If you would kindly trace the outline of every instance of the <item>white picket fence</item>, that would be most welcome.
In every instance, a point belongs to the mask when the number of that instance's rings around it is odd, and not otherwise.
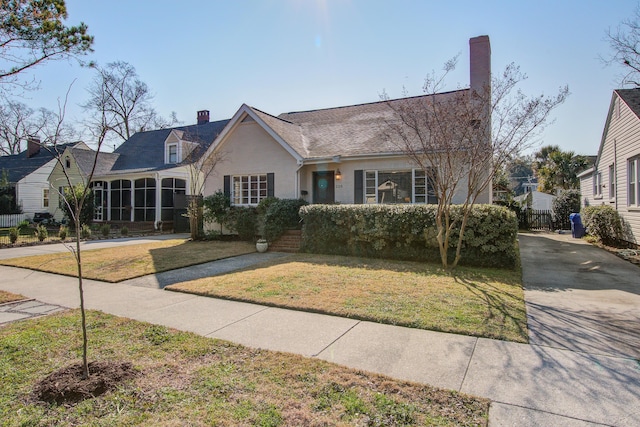
[[[29,218],[26,214],[7,214],[5,215],[0,215],[0,228],[4,228],[13,227],[17,226],[19,223]]]

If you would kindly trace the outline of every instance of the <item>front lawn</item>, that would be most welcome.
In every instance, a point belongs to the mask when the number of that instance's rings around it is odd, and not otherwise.
[[[34,425],[154,425],[287,426],[328,425],[335,426],[368,425],[372,426],[417,425],[462,426],[487,425],[489,401],[454,392],[396,380],[379,375],[352,370],[322,361],[289,354],[250,349],[242,346],[97,312],[88,312],[90,360],[112,363],[132,362],[135,374],[132,378],[122,381],[100,396],[75,403],[42,403],[33,392],[36,383],[52,372],[80,361],[81,350],[79,311],[75,310],[27,321],[15,322],[0,329],[0,418],[5,426]]]
[[[310,254],[297,254],[287,258],[270,262],[238,272],[171,285],[167,289],[195,294],[317,312],[390,324],[521,342],[528,342],[525,305],[520,270],[506,270],[458,267],[454,273],[450,273],[433,264]]]
[[[255,245],[241,241],[227,242],[215,241],[195,242],[182,239],[174,239],[137,245],[121,246],[113,248],[94,250],[82,250],[83,277],[90,279],[112,282],[117,282],[133,278],[203,263],[228,257],[255,252]],[[77,276],[77,269],[75,259],[69,251],[60,253],[0,260],[0,264],[72,276]]]

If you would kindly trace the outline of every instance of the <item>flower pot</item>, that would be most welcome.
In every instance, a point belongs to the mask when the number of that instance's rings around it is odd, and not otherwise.
[[[256,245],[256,250],[261,253],[263,253],[267,251],[268,247],[268,243],[266,242],[257,242]]]

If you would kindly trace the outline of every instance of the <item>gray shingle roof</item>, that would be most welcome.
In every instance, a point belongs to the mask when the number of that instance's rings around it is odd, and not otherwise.
[[[0,157],[0,172],[5,169],[8,173],[9,181],[15,183],[27,176],[54,159],[56,151],[53,146],[42,146],[38,153],[29,158],[26,150],[18,154]],[[71,147],[78,143],[70,143],[66,144],[61,144],[56,146],[57,152],[62,153],[67,147]]]
[[[96,151],[87,149],[75,148],[71,150],[71,151],[78,166],[85,176],[89,175],[93,167],[93,164],[96,159]],[[94,171],[94,176],[99,176],[107,174],[112,168],[115,162],[120,156],[120,154],[100,152],[97,158],[96,167]]]
[[[640,118],[640,88],[635,88],[633,89],[621,89],[615,90],[624,101],[631,109],[636,115],[636,116]]]
[[[402,143],[397,136],[388,133],[388,123],[400,120],[388,103],[395,107],[402,103],[419,107],[427,100],[433,97],[446,97],[459,91],[432,95],[428,95],[356,105],[309,111],[285,113],[278,116],[280,126],[288,129],[292,136],[285,138],[295,150],[307,159],[324,158],[335,156],[356,156],[402,154]],[[294,125],[299,126],[301,137],[296,136],[293,131]],[[272,121],[267,123],[271,126]]]
[[[183,139],[200,143],[200,152],[204,152],[211,144],[230,120],[222,120],[198,125],[181,126],[169,129],[163,129],[136,133],[116,149],[114,153],[119,155],[112,166],[110,173],[121,173],[158,170],[175,167],[175,165],[166,165],[164,157],[164,143],[172,129],[184,131]]]

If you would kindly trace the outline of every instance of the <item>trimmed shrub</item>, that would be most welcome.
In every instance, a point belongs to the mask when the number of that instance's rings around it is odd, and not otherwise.
[[[48,236],[48,231],[45,225],[41,224],[39,224],[36,228],[36,235],[39,241],[41,242],[45,240]]]
[[[68,233],[68,229],[65,225],[61,225],[58,232],[58,237],[59,237],[61,241],[65,241],[67,237]]]
[[[411,260],[426,260],[439,262],[440,256],[436,237],[437,233],[435,220],[437,207],[433,205],[310,205],[300,208],[300,214],[304,222],[303,231],[303,248],[306,252]],[[517,264],[518,256],[516,244],[518,221],[514,213],[503,207],[487,205],[477,205],[471,212],[464,235],[461,264],[469,265],[514,268]],[[462,211],[460,206],[452,206],[452,220],[456,223],[450,244],[450,259],[453,260]]]
[[[590,206],[583,208],[583,213],[582,217],[587,233],[595,237],[600,242],[606,245],[615,246],[619,244],[624,240],[623,223],[619,213],[613,207],[606,205]]]
[[[124,226],[122,226],[120,230],[121,235],[123,236],[127,236],[129,232],[128,227]]]
[[[82,239],[86,239],[90,238],[92,233],[91,228],[88,224],[83,224],[81,228],[80,235],[80,236]]]
[[[111,227],[110,224],[104,224],[100,227],[100,231],[103,237],[107,237],[109,236],[111,231]]]
[[[241,240],[250,241],[254,241],[257,232],[258,220],[258,216],[255,208],[251,207],[231,207],[226,224],[229,229],[236,232]]]
[[[302,224],[299,212],[301,207],[309,204],[303,199],[283,199],[269,198],[265,200],[270,200],[266,208],[263,219],[263,237],[268,241],[272,241],[276,240],[288,229],[300,229]],[[260,205],[258,210],[260,212]]]
[[[10,242],[11,244],[15,244],[17,242],[19,235],[19,229],[16,227],[11,227],[9,230],[9,234]]]

